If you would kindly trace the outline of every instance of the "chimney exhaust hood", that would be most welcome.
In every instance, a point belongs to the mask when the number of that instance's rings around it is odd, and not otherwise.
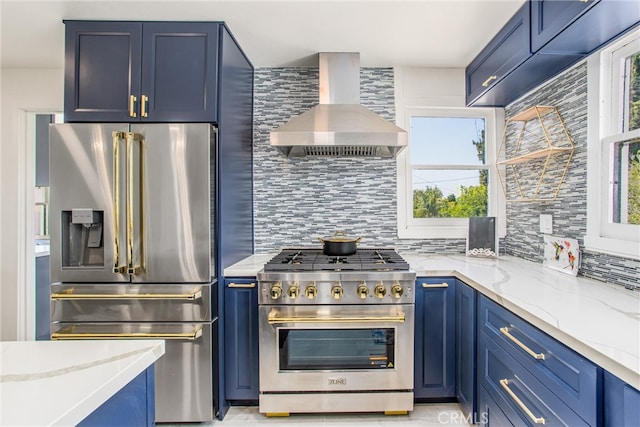
[[[408,143],[407,132],[368,109],[360,104],[360,66],[359,53],[319,53],[319,104],[308,111],[291,119],[286,123],[270,132],[270,144],[277,148],[289,157],[309,156],[354,157],[395,157]]]

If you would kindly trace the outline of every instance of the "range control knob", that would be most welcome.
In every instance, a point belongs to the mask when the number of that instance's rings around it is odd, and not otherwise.
[[[365,283],[363,282],[358,286],[356,291],[357,295],[360,299],[365,299],[367,298],[369,294],[369,290]]]
[[[274,283],[271,288],[270,291],[270,295],[273,300],[275,300],[279,299],[282,295],[282,291],[281,282],[277,281],[279,282]]]
[[[341,285],[339,284],[337,284],[333,286],[331,290],[331,295],[334,299],[339,300],[343,295],[344,291]]]
[[[287,291],[289,297],[293,299],[295,299],[299,296],[300,292],[300,289],[296,282],[290,286],[289,287]]]
[[[382,282],[378,282],[375,287],[374,290],[374,294],[377,298],[382,299],[386,294],[386,290]]]
[[[317,287],[313,283],[309,285],[308,285],[305,290],[305,295],[309,300],[313,300],[317,295]]]
[[[396,282],[392,285],[391,290],[391,294],[394,298],[398,299],[402,297],[404,290],[402,286],[399,282]]]

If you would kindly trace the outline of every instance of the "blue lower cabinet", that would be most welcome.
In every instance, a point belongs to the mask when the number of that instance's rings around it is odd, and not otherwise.
[[[155,426],[155,401],[154,372],[153,365],[140,374],[86,418],[77,425],[81,427],[132,427]]]
[[[414,383],[414,396],[416,400],[455,400],[455,282],[455,278],[418,278],[416,282],[415,323],[415,360]]]
[[[640,426],[640,391],[619,379],[608,372],[604,372],[604,406],[603,410],[605,427],[635,427]]]
[[[224,318],[225,394],[226,400],[247,403],[257,403],[259,396],[259,368],[258,335],[258,291],[256,278],[243,278],[237,279],[225,278],[224,301]]]
[[[476,297],[476,291],[457,279],[455,289],[455,339],[456,375],[455,390],[457,399],[465,415],[473,417],[478,421],[476,402],[476,315],[477,308]]]
[[[514,425],[500,408],[500,407],[497,403],[486,390],[484,387],[478,387],[478,414],[475,420],[478,424],[485,427],[508,426],[510,427]]]
[[[479,386],[484,387],[492,397],[509,420],[515,425],[530,425],[541,424],[553,426],[587,426],[596,424],[590,424],[583,419],[566,403],[560,399],[538,378],[532,374],[510,355],[496,342],[483,331],[479,331],[478,352]]]

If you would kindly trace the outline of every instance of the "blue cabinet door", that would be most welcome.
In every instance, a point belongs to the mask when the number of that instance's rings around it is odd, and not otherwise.
[[[424,399],[434,399],[447,400],[455,397],[455,278],[418,278],[416,283],[415,324],[415,351],[414,395],[417,400]]]
[[[531,43],[532,51],[535,52],[555,37],[580,15],[600,0],[588,0],[584,1],[566,0],[536,0],[530,2],[531,8]]]
[[[529,5],[525,3],[474,60],[469,65],[466,70],[466,101],[468,105],[485,92],[489,90],[503,79],[531,55],[530,44],[530,20]]]
[[[640,7],[637,0],[590,0],[586,2],[578,1],[537,0],[532,2],[532,46],[539,46],[539,52],[551,54],[560,54],[564,53],[586,55],[623,33],[640,22]]]
[[[218,37],[219,23],[161,22],[144,22],[143,26],[142,49],[142,78],[140,100],[140,119],[144,121],[165,122],[217,122],[217,81],[218,59]]]
[[[150,427],[155,425],[155,400],[154,369],[153,365],[140,374],[77,425],[80,427],[111,427],[115,426],[122,427]]]
[[[132,96],[138,97],[140,90],[140,70],[142,31],[142,24],[138,22],[66,21],[65,21],[65,78],[64,101],[64,119],[68,122],[84,121],[127,122],[133,119],[130,115],[130,101]]]
[[[634,388],[608,372],[604,373],[604,406],[603,410],[604,416],[604,427],[631,427],[640,426],[640,391]]]
[[[461,281],[457,280],[455,288],[455,311],[456,319],[455,323],[456,383],[456,396],[465,416],[474,416],[477,420],[476,392],[476,291]]]
[[[225,398],[232,401],[257,402],[259,395],[258,322],[258,301],[257,282],[255,278],[225,279],[224,340],[225,364]]]

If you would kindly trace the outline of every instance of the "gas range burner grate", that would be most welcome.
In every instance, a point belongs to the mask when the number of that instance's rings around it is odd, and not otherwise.
[[[264,271],[279,271],[283,272],[302,271],[390,271],[409,270],[409,264],[392,249],[386,248],[359,248],[355,254],[346,256],[333,256],[325,255],[322,250],[311,248],[290,248],[284,249],[264,266]]]

